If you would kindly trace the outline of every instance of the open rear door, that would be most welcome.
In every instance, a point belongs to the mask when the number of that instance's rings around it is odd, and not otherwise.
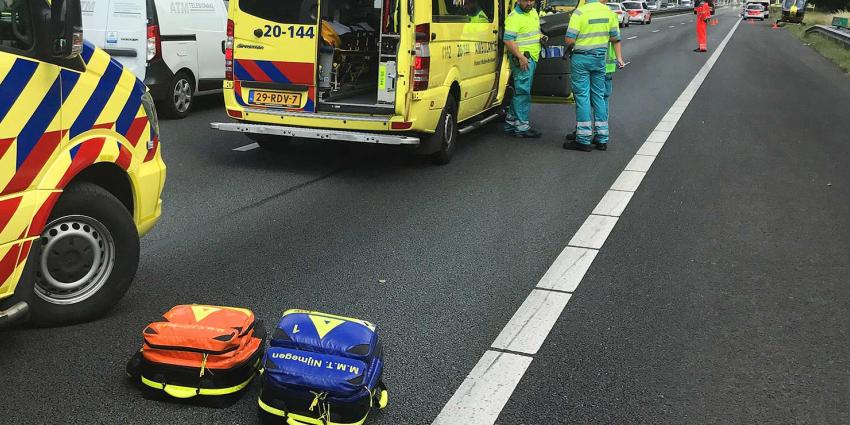
[[[557,13],[541,17],[541,31],[550,38],[545,45],[536,69],[532,86],[532,101],[536,103],[572,103],[572,97],[570,81],[570,61],[564,56],[567,50],[564,38],[569,21],[570,13]]]
[[[318,27],[319,0],[292,0],[280,1],[258,0],[240,0],[231,11],[234,38],[233,49],[233,68],[234,88],[238,102],[245,106],[291,111],[315,112],[316,105],[315,94],[316,73],[315,66],[320,34]]]

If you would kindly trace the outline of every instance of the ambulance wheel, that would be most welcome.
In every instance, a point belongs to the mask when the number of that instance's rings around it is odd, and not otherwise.
[[[170,118],[179,119],[185,118],[190,112],[193,102],[193,98],[195,90],[193,78],[185,71],[179,71],[172,79],[167,92],[168,96],[163,103],[163,111],[164,115]]]
[[[27,262],[32,263],[34,271],[25,285],[31,313],[31,323],[40,326],[60,326],[93,320],[110,310],[123,296],[129,288],[137,270],[139,259],[139,235],[129,211],[115,196],[99,186],[84,181],[67,187],[54,207],[39,239],[34,241]]]
[[[454,97],[450,94],[447,99],[446,104],[441,114],[435,133],[429,136],[429,142],[434,145],[439,146],[439,150],[433,153],[431,157],[432,161],[438,165],[445,165],[449,163],[456,148],[458,135],[457,122],[457,105]]]

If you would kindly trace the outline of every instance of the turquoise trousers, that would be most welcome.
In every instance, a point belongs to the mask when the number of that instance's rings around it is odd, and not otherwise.
[[[506,117],[504,129],[505,133],[519,133],[527,131],[531,128],[529,116],[531,105],[531,90],[533,77],[537,62],[529,59],[528,70],[526,71],[521,70],[516,62],[511,60],[510,65],[514,86],[514,94]]]
[[[605,53],[595,54],[582,54],[574,53],[571,60],[571,84],[576,106],[576,141],[581,144],[590,144],[595,130],[597,143],[602,144],[607,143],[609,135],[608,124],[608,111],[606,93]]]

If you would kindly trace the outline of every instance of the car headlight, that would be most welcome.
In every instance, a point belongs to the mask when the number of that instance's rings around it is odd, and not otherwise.
[[[154,140],[159,140],[159,125],[158,118],[156,110],[153,99],[150,92],[145,92],[141,98],[142,104],[149,121],[152,131],[152,140],[148,141],[150,147]]]

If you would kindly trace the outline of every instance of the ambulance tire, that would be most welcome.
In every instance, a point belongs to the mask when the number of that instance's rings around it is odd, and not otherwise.
[[[138,232],[130,213],[121,201],[100,186],[86,182],[79,182],[66,188],[53,209],[42,234],[42,239],[34,241],[27,262],[27,267],[33,266],[31,274],[21,281],[26,299],[30,308],[30,323],[37,326],[61,326],[90,321],[101,316],[115,306],[128,290],[138,268],[140,248]],[[75,240],[99,244],[104,266],[90,279],[91,283],[83,283],[84,288],[74,288],[63,294],[52,294],[42,287],[49,285],[42,266],[45,244],[56,242],[55,247],[66,250],[63,258],[54,257],[54,261],[63,261],[70,256],[74,258],[84,257],[78,248],[75,252],[68,248],[74,244],[60,243],[66,229],[76,229]],[[51,267],[47,258],[47,269]]]
[[[293,137],[285,136],[278,136],[262,134],[253,134],[247,133],[248,138],[255,142],[263,149],[272,152],[280,153],[286,151]]]
[[[439,146],[439,149],[431,155],[431,161],[438,165],[445,165],[449,163],[456,147],[458,137],[457,118],[457,105],[453,96],[449,93],[445,106],[442,111],[437,127],[434,133],[428,137],[428,144],[435,146]]]
[[[163,107],[163,115],[169,118],[176,119],[180,119],[184,118],[188,115],[192,108],[195,91],[194,79],[185,71],[179,71],[172,79],[167,90],[168,96],[161,102]]]

